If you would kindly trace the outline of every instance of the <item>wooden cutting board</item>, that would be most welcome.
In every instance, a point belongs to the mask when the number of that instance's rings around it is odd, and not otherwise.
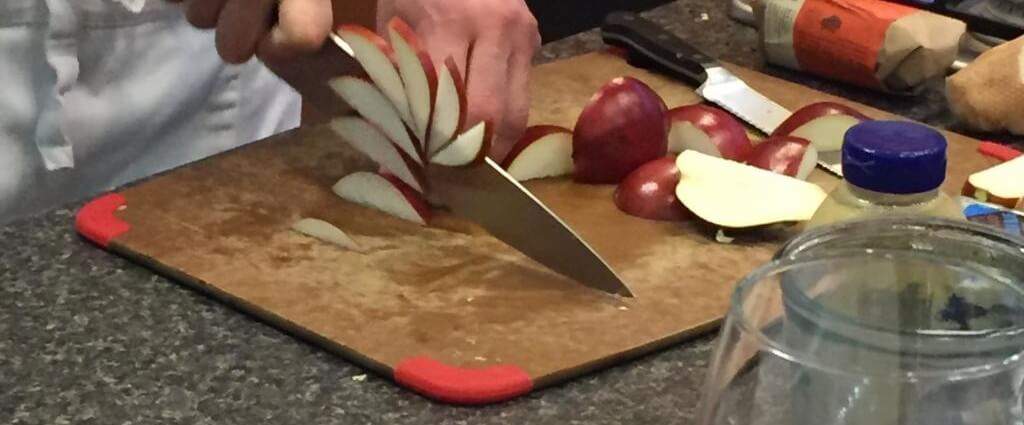
[[[430,227],[421,227],[341,201],[329,187],[347,173],[374,167],[321,126],[296,130],[169,172],[128,189],[99,198],[81,209],[76,225],[82,234],[100,245],[358,363],[428,397],[452,403],[486,403],[502,401],[713,330],[725,314],[732,288],[745,273],[769,260],[788,233],[728,244],[715,243],[712,230],[692,223],[659,223],[622,215],[612,203],[612,186],[583,186],[564,179],[532,182],[526,185],[574,227],[624,277],[637,298],[621,299],[591,290],[552,273],[468,223],[439,213]],[[612,54],[594,53],[536,67],[531,82],[533,124],[556,124],[571,127],[586,101],[604,82],[621,75],[632,75],[650,84],[672,106],[699,102],[691,88],[629,66]],[[788,108],[834,97],[741,68],[733,69],[751,85]],[[969,173],[992,164],[975,152],[975,140],[947,132],[951,146],[947,190],[954,194]],[[347,251],[292,232],[288,227],[302,216],[328,220],[352,235],[367,252]],[[830,189],[838,180],[817,170],[811,180]],[[877,119],[892,116],[861,105],[854,105]]]

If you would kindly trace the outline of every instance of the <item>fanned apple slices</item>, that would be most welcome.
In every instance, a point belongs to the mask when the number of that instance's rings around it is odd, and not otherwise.
[[[352,107],[358,116],[336,117],[330,123],[330,128],[356,149],[381,166],[379,173],[357,172],[343,178],[333,189],[343,199],[424,225],[429,215],[429,208],[426,201],[430,187],[425,167],[462,167],[477,164],[487,155],[493,135],[493,127],[488,120],[466,126],[467,102],[464,76],[451,57],[436,67],[424,49],[418,37],[408,24],[396,16],[387,23],[387,33],[391,43],[366,28],[350,25],[340,27],[336,35],[348,44],[367,77],[341,76],[331,82],[331,87],[339,97]]]

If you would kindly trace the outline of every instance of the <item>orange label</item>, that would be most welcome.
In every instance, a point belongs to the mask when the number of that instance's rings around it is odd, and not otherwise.
[[[887,29],[895,20],[918,11],[911,7],[875,0],[806,0],[798,13],[793,31],[793,46],[800,68],[809,72],[832,77],[853,84],[880,89],[881,85],[875,74],[879,52],[884,42]]]

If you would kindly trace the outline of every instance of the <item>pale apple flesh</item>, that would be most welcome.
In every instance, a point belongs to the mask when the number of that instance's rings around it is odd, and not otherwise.
[[[810,141],[820,153],[841,150],[846,131],[851,127],[870,118],[849,106],[833,102],[819,102],[802,107],[796,111],[788,118],[773,132],[772,136],[795,136]]]
[[[394,106],[373,84],[360,78],[349,76],[343,76],[333,80],[330,84],[333,90],[344,100],[355,109],[357,113],[383,131],[390,140],[418,163],[422,164],[418,144],[410,136],[402,120]]]
[[[675,193],[676,187],[680,178],[680,173],[673,157],[664,157],[645,164],[634,171],[621,182],[614,194],[614,201],[617,207],[626,214],[646,219],[662,221],[684,221],[692,216],[679,200]]]
[[[702,220],[724,228],[738,229],[756,227],[770,224],[805,221],[810,219],[827,196],[826,192],[815,184],[737,162],[720,158],[690,150],[681,153],[675,161],[681,176],[676,188],[676,196],[684,206]]]
[[[488,121],[483,121],[456,137],[454,141],[430,158],[430,162],[439,165],[453,167],[472,165],[483,160],[487,153],[493,136],[492,127]]]
[[[987,202],[1012,209],[1017,208],[1024,200],[1024,156],[1022,156],[978,172],[971,174],[965,183],[962,193],[963,195],[983,202]]]
[[[467,101],[464,81],[458,68],[453,58],[449,57],[445,60],[444,66],[440,68],[435,105],[433,112],[433,118],[430,124],[431,131],[426,151],[429,155],[434,154],[452,139],[464,127],[467,110]]]
[[[392,216],[421,225],[425,225],[429,219],[430,209],[420,194],[400,180],[396,179],[390,179],[385,175],[369,172],[360,171],[348,175],[339,180],[332,188],[339,197],[352,203],[383,212]]]
[[[422,143],[427,143],[437,88],[437,72],[431,59],[422,45],[418,37],[405,21],[396,16],[391,19],[387,25],[392,46],[397,60],[399,73],[403,82],[413,121],[411,126],[415,131],[417,138]]]
[[[525,181],[535,179],[571,175],[574,168],[572,158],[572,131],[566,128],[552,125],[540,125],[527,128],[523,135],[506,157],[501,166],[517,181]]]
[[[329,123],[330,129],[355,149],[365,155],[379,165],[392,173],[399,179],[417,191],[423,193],[423,187],[417,176],[420,171],[411,166],[408,159],[404,159],[399,151],[383,132],[363,118],[351,116],[333,118]]]
[[[356,25],[341,25],[335,34],[344,41],[352,50],[354,58],[373,82],[390,100],[401,117],[408,125],[412,125],[413,121],[403,82],[395,64],[394,51],[386,41],[374,32],[364,27]]]
[[[341,229],[328,222],[319,219],[306,217],[292,224],[291,228],[298,233],[351,250],[360,251],[361,249],[360,245]]]
[[[807,140],[789,136],[777,136],[765,140],[756,145],[747,161],[750,165],[773,172],[804,180],[814,171],[818,158],[817,149]]]
[[[700,104],[694,104],[674,108],[668,111],[672,126],[669,135],[669,152],[677,154],[685,150],[695,150],[706,154],[737,161],[745,161],[752,151],[753,146],[744,126],[731,115],[724,111],[714,107]]]

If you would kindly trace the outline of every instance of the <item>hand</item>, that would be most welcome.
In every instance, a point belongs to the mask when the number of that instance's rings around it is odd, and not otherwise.
[[[183,2],[188,22],[201,29],[216,29],[216,48],[221,57],[227,62],[236,64],[246,62],[255,55],[263,60],[278,60],[318,50],[329,35],[333,25],[332,0],[168,0],[172,2]]]
[[[503,159],[527,126],[529,112],[528,79],[533,57],[541,43],[536,20],[522,0],[380,0],[378,4],[378,29],[385,34],[384,26],[391,17],[398,16],[403,19],[416,31],[435,64],[440,67],[448,56],[453,57],[462,75],[467,77],[467,103],[469,108],[466,122],[470,124],[490,118],[495,126],[495,139],[489,156],[497,160]]]

